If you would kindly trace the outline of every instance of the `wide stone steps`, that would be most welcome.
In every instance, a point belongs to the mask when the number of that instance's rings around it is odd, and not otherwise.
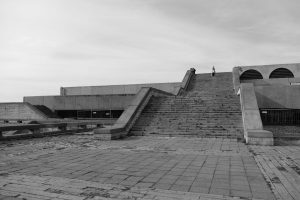
[[[239,99],[233,92],[232,77],[231,73],[222,73],[217,75],[217,77],[212,77],[208,74],[195,75],[192,79],[188,88],[181,96],[159,97],[152,97],[149,102],[132,128],[130,133],[134,135],[157,135],[170,136],[203,137],[242,137],[242,129],[240,105]]]

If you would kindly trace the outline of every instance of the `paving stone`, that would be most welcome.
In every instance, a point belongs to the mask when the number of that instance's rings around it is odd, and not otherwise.
[[[230,139],[215,139],[201,138],[197,139],[180,138],[137,137],[133,139],[128,139],[106,143],[102,141],[95,141],[90,138],[86,140],[95,146],[91,148],[83,147],[79,144],[65,149],[48,152],[43,149],[29,152],[18,157],[18,150],[23,152],[30,147],[26,144],[20,144],[19,150],[14,146],[6,148],[0,156],[1,162],[5,163],[4,173],[10,174],[10,177],[19,178],[10,181],[17,181],[24,180],[24,185],[29,187],[45,189],[41,185],[50,184],[57,192],[61,190],[64,194],[50,193],[49,198],[61,199],[65,197],[79,196],[85,188],[96,188],[101,186],[101,189],[95,189],[94,194],[112,195],[106,198],[121,198],[120,193],[122,193],[124,198],[128,195],[139,195],[144,192],[148,194],[152,190],[161,190],[168,191],[173,195],[178,199],[183,199],[192,194],[198,194],[197,198],[231,199],[228,193],[229,189],[247,192],[255,191],[262,197],[271,198],[272,194],[260,170],[252,156],[244,145]],[[26,190],[16,188],[16,191],[0,191],[1,195],[18,195]],[[76,144],[78,137],[68,136],[66,140],[61,137],[59,141]],[[232,150],[225,153],[214,149],[221,146],[229,146]],[[1,171],[0,176],[0,184],[7,184],[2,181],[8,181]],[[37,140],[37,147],[44,144],[44,140]],[[144,196],[146,198],[155,200],[157,193],[153,196]],[[43,155],[31,156],[30,153],[38,154],[42,150]],[[39,194],[35,193],[30,195],[49,194],[42,190]],[[263,189],[259,190],[255,187],[258,183]],[[8,157],[9,153],[16,157]],[[134,188],[139,188],[136,194]],[[228,188],[229,185],[238,187]],[[238,170],[235,174],[234,170]],[[207,196],[203,196],[205,192]]]
[[[251,192],[250,191],[236,190],[231,190],[230,192],[232,196],[242,197],[247,198],[251,198],[252,196]]]
[[[210,189],[209,193],[212,194],[224,195],[229,196],[230,192],[228,189],[216,188],[210,188]]]

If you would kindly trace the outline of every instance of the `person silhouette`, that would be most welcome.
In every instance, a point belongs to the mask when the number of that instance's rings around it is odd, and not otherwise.
[[[214,76],[215,76],[216,73],[214,65],[212,68],[212,72],[211,75]]]

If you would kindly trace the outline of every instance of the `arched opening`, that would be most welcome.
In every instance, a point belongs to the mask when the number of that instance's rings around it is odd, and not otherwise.
[[[294,74],[288,69],[284,68],[278,68],[274,70],[273,70],[270,75],[269,77],[270,79],[275,78],[294,78]]]
[[[240,76],[240,80],[248,80],[259,79],[263,79],[263,77],[261,73],[256,70],[252,69],[248,70],[247,70],[241,74],[243,75]]]

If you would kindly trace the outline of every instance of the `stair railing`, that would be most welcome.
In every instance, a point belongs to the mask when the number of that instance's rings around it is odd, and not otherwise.
[[[192,78],[195,74],[195,71],[197,71],[193,68],[192,68],[188,70],[185,75],[181,83],[181,84],[176,90],[175,94],[178,95],[182,94],[182,92],[187,90],[189,84]]]

